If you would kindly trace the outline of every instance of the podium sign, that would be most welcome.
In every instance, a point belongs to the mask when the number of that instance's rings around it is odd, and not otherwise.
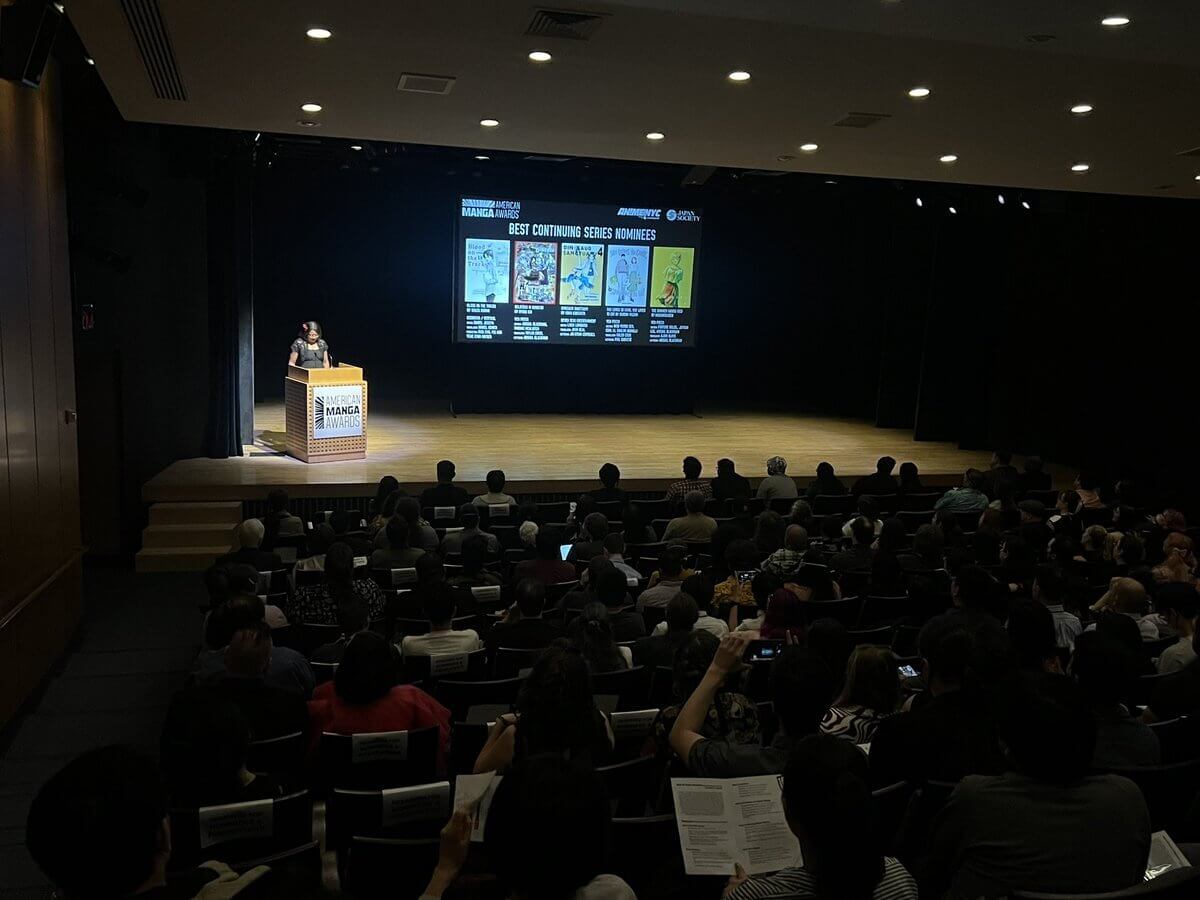
[[[368,394],[361,368],[344,364],[330,369],[306,369],[290,365],[285,384],[285,413],[287,453],[308,463],[365,458]]]

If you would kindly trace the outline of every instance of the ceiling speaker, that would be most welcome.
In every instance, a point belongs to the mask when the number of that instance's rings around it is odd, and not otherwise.
[[[35,89],[40,86],[44,72],[63,14],[51,2],[36,2],[24,3],[0,8],[0,76]]]

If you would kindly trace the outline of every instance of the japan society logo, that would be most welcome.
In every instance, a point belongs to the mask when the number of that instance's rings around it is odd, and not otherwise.
[[[677,218],[677,212],[673,209],[669,209],[666,214],[666,218],[670,221],[674,222]]]

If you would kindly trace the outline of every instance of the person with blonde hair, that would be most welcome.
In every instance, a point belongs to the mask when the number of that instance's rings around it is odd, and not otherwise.
[[[821,721],[820,732],[851,740],[857,744],[870,743],[880,721],[896,712],[900,701],[899,677],[895,655],[887,647],[868,645],[856,647],[847,661],[844,687]]]
[[[1135,579],[1126,577],[1116,577],[1111,580],[1108,591],[1090,607],[1093,612],[1113,612],[1125,615],[1133,619],[1137,624],[1143,640],[1154,640],[1159,637],[1158,628],[1146,614],[1149,610],[1149,602],[1144,585]],[[1095,626],[1091,625],[1088,630],[1094,630]]]

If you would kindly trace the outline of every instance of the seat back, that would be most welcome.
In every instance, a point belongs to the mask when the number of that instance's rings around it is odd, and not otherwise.
[[[1191,900],[1200,894],[1200,867],[1187,866],[1168,871],[1148,881],[1144,881],[1124,889],[1107,893],[1059,894],[1013,890],[1010,895],[1011,900]]]
[[[544,651],[544,648],[530,649],[499,647],[493,652],[493,678],[500,679],[515,678],[521,676],[522,672],[531,668]]]
[[[384,789],[355,789],[333,788],[326,801],[326,847],[343,850],[352,836],[421,838],[437,836],[450,814],[450,785],[447,780],[433,783]]]
[[[458,679],[444,678],[438,680],[433,687],[433,693],[440,702],[452,711],[454,721],[466,721],[469,707],[480,705],[504,705],[510,708],[515,704],[524,682],[523,678],[512,678],[483,681],[470,681]]]
[[[911,782],[903,781],[872,791],[872,803],[875,809],[875,829],[874,838],[878,852],[882,855],[889,855],[893,852],[895,841],[915,788]]]
[[[896,630],[891,626],[882,626],[880,627],[857,630],[849,630],[848,635],[855,646],[870,645],[876,645],[890,648]]]
[[[832,618],[840,622],[848,628],[854,627],[858,621],[861,605],[861,599],[853,596],[835,600],[817,601],[812,601],[801,604],[802,613],[806,622],[810,624],[818,619],[825,618]]]
[[[341,625],[334,624],[300,623],[299,630],[296,640],[300,646],[296,648],[306,655],[310,654],[317,648],[325,644],[337,641],[342,635]]]
[[[434,782],[440,742],[440,730],[436,725],[422,729],[349,735],[322,733],[320,744],[320,768],[324,783],[331,787],[367,789],[406,786]]]
[[[540,525],[565,522],[570,514],[570,501],[556,501],[554,502],[539,502],[536,506],[536,520]]]
[[[249,772],[285,776],[301,772],[308,744],[308,735],[302,732],[288,734],[267,739],[251,741],[248,747],[246,762],[246,767]]]
[[[425,683],[444,677],[450,677],[460,680],[483,680],[488,678],[489,672],[486,650],[482,649],[465,653],[441,653],[430,656],[406,655],[402,661],[404,677],[408,683]]]
[[[652,755],[597,768],[597,772],[605,783],[614,816],[637,818],[645,815],[656,797],[664,769],[662,762]]]
[[[1185,762],[1200,757],[1200,716],[1184,716],[1173,719],[1152,723],[1148,726],[1158,737],[1161,750],[1161,758],[1163,763]]]
[[[651,669],[641,666],[636,666],[632,668],[603,673],[592,674],[592,687],[594,695],[614,695],[618,697],[618,710],[631,710],[644,709],[648,700]]]
[[[815,515],[828,515],[832,514],[847,515],[853,514],[856,508],[857,502],[856,498],[848,494],[842,495],[818,495],[813,498],[812,508]]]
[[[437,837],[421,839],[352,836],[347,843],[340,881],[341,888],[354,897],[376,897],[380,896],[417,897],[421,896],[438,861],[440,841]]]
[[[1152,831],[1165,830],[1172,834],[1187,823],[1190,808],[1200,791],[1200,758],[1188,761],[1155,766],[1106,769],[1111,773],[1121,775],[1135,782],[1141,790],[1150,813]]]
[[[668,517],[671,513],[671,507],[667,500],[660,499],[655,500],[632,500],[631,504],[640,512],[642,522],[648,522],[658,519]]]
[[[191,867],[206,859],[220,859],[230,864],[291,850],[310,844],[313,840],[312,819],[312,799],[306,789],[279,798],[216,806],[171,810],[172,838],[171,866],[175,869]]]
[[[630,818],[614,818],[611,824],[608,866],[604,869],[622,878],[633,889],[635,896],[669,896],[665,893],[655,890],[656,886],[679,880],[682,856],[680,848],[678,826],[674,814]]]
[[[659,708],[650,708],[615,712],[609,717],[615,740],[613,762],[625,761],[639,757],[653,733],[653,725],[659,714]]]
[[[898,512],[932,512],[938,500],[943,496],[943,492],[907,493],[899,497]]]
[[[333,680],[340,664],[336,662],[320,662],[310,661],[310,666],[314,674],[315,682],[317,685]]]

